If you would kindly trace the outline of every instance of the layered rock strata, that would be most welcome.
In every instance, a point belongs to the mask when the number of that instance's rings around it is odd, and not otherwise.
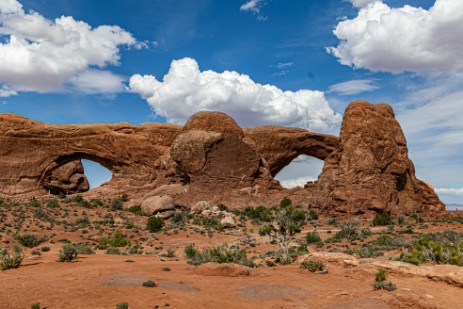
[[[177,206],[190,208],[200,201],[208,201],[212,206],[222,202],[233,208],[241,208],[251,205],[276,205],[281,198],[288,196],[300,205],[314,207],[327,212],[353,214],[384,212],[395,214],[408,214],[412,212],[444,212],[444,206],[431,187],[416,178],[413,163],[409,158],[405,138],[390,106],[383,104],[375,105],[360,101],[349,104],[344,116],[340,137],[310,132],[302,129],[267,126],[245,129],[240,128],[232,118],[225,114],[216,112],[201,112],[192,116],[184,126],[150,123],[137,126],[124,123],[105,125],[51,125],[31,120],[17,115],[0,114],[0,196],[37,195],[67,191],[72,193],[88,190],[88,184],[79,165],[81,159],[94,160],[113,172],[113,178],[103,186],[88,193],[115,196],[125,193],[138,202],[153,196],[169,196]],[[273,177],[301,153],[324,160],[325,164],[318,181],[301,189],[286,190]]]

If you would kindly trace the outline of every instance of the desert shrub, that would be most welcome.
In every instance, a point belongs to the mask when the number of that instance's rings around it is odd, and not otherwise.
[[[127,237],[118,230],[116,230],[114,234],[111,238],[105,237],[101,237],[99,241],[98,248],[103,250],[108,248],[109,247],[123,247],[130,246],[130,240],[126,238]]]
[[[127,202],[129,200],[129,196],[126,194],[122,194],[120,198],[121,201],[123,202]]]
[[[307,244],[315,244],[322,243],[322,240],[320,236],[317,231],[311,231],[313,232],[308,232],[306,236],[306,240]]]
[[[151,280],[146,280],[148,281],[144,281],[142,285],[144,287],[155,287],[157,286],[155,282]]]
[[[180,211],[182,212],[176,212],[172,217],[172,223],[177,224],[184,224],[188,222],[191,219],[192,215],[185,211]]]
[[[363,246],[359,247],[352,252],[356,253],[360,258],[373,258],[384,255],[384,252],[377,250],[378,249],[373,246],[369,245],[365,245],[367,246]]]
[[[86,243],[78,243],[76,244],[75,245],[76,249],[78,254],[88,255],[93,254],[95,254],[95,251]]]
[[[370,228],[366,227],[362,229],[361,232],[361,237],[364,238],[370,237],[372,234],[372,232]]]
[[[15,246],[12,254],[11,254],[4,248],[0,247],[0,268],[1,270],[5,270],[13,268],[18,268],[21,264],[24,257],[24,256],[20,247],[19,246]]]
[[[50,247],[46,246],[45,246],[41,248],[41,251],[44,252],[49,252],[50,251]]]
[[[386,281],[387,273],[386,269],[382,268],[380,268],[376,274],[375,277],[375,281],[373,285],[374,290],[384,289],[389,291],[393,291],[396,290],[396,285],[389,281]]]
[[[161,218],[152,216],[148,219],[147,226],[147,230],[151,232],[152,233],[160,232],[164,224],[164,222]]]
[[[316,211],[314,210],[310,210],[308,215],[308,219],[311,220],[318,220],[319,217]]]
[[[49,215],[41,208],[35,208],[33,212],[33,217],[39,220],[46,221],[52,221]]]
[[[130,248],[128,252],[130,254],[142,254],[143,252],[142,248],[140,244],[136,244]]]
[[[176,256],[176,253],[174,249],[172,248],[168,248],[166,253],[166,257],[167,257],[171,258]]]
[[[307,254],[309,253],[309,251],[307,247],[307,244],[302,244],[298,246],[293,246],[289,248],[288,252],[290,256],[296,255],[297,256]]]
[[[419,213],[414,212],[410,214],[410,217],[414,219],[417,222],[415,223],[420,223],[424,221],[421,214]]]
[[[195,244],[187,244],[184,250],[184,254],[187,259],[192,259],[195,255],[199,254],[199,252]]]
[[[111,255],[120,255],[122,254],[119,248],[115,247],[108,247],[105,253]]]
[[[116,309],[128,309],[129,307],[128,303],[126,302],[123,302],[119,303],[116,305]]]
[[[243,213],[244,215],[252,220],[254,224],[259,224],[262,222],[270,222],[273,218],[272,214],[272,210],[267,208],[263,206],[259,206],[255,208],[251,207],[246,207]]]
[[[188,263],[194,265],[198,265],[210,262],[219,263],[234,263],[252,267],[254,267],[254,263],[249,259],[247,258],[246,251],[242,249],[233,248],[229,248],[227,244],[220,245],[209,249],[205,249],[201,251],[197,249],[195,245],[192,244],[187,246],[184,251],[185,255],[188,259]]]
[[[220,211],[227,211],[228,209],[228,207],[227,206],[223,204],[219,204],[218,207]]]
[[[123,208],[123,203],[122,201],[118,199],[114,199],[113,201],[112,199],[111,206],[111,210],[122,210]]]
[[[58,206],[59,208],[59,202],[57,200],[53,199],[49,200],[47,202],[47,207],[53,209],[57,208]]]
[[[267,235],[279,245],[288,263],[292,262],[292,259],[289,253],[289,248],[296,235],[301,232],[302,228],[306,220],[306,216],[304,211],[300,209],[296,209],[291,206],[286,206],[285,208],[279,209],[273,209],[272,214],[273,219],[270,223],[265,225],[260,228],[259,233],[262,236]],[[285,204],[283,199],[281,204]]]
[[[34,197],[33,197],[29,199],[29,205],[33,207],[39,207],[41,206],[41,202]]]
[[[126,209],[126,211],[130,212],[138,216],[143,216],[144,214],[143,210],[142,210],[140,205],[135,205],[133,206],[132,206]]]
[[[31,305],[31,309],[40,309],[40,303],[34,303],[32,304]]]
[[[412,248],[406,253],[402,253],[399,258],[399,260],[417,265],[427,262],[435,264],[449,264],[463,266],[463,234],[450,231],[445,231],[441,233],[431,233],[421,236],[418,240],[414,242]]]
[[[83,228],[89,226],[90,224],[88,217],[84,216],[85,217],[82,217],[78,219],[77,219],[75,224],[77,225],[77,228]]]
[[[338,222],[337,218],[329,218],[326,222],[327,225],[336,226],[338,225]]]
[[[70,243],[65,243],[62,247],[58,255],[58,261],[61,262],[70,262],[76,259],[78,254],[78,251],[75,245]]]
[[[24,234],[22,235],[18,234],[15,236],[15,240],[20,244],[26,247],[31,248],[35,247],[46,241],[48,239],[45,237],[41,238],[31,234]]]
[[[104,204],[101,200],[97,198],[94,198],[90,200],[91,205],[96,206],[94,207],[99,206],[103,206]]]
[[[338,232],[340,237],[342,238],[346,238],[349,240],[353,240],[358,239],[359,235],[359,231],[361,224],[359,221],[353,220],[347,220],[349,221],[342,222],[340,225],[341,230]]]
[[[324,271],[326,271],[326,265],[323,261],[319,260],[306,260],[301,263],[300,268],[305,269],[306,269],[311,272]]]
[[[284,208],[292,205],[292,201],[286,197],[285,198],[281,200],[279,206],[281,207],[279,208]]]
[[[373,221],[373,225],[376,226],[380,226],[391,225],[392,223],[389,213],[385,212],[381,213],[377,213],[374,218]]]

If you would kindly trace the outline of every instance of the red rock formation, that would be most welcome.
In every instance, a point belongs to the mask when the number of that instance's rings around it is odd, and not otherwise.
[[[414,211],[425,212],[445,211],[445,207],[435,193],[433,189],[415,177],[414,165],[408,157],[408,151],[405,137],[391,107],[385,104],[372,104],[362,101],[350,103],[345,112],[340,135],[340,147],[326,158],[324,167],[319,179],[319,188],[311,199],[310,204],[327,211],[360,214],[371,211],[378,212],[388,212],[394,214],[409,214]]]
[[[105,185],[88,193],[115,196],[125,193],[141,201],[146,198],[165,194],[173,198],[175,204],[189,208],[203,199],[211,204],[224,203],[233,208],[245,207],[249,205],[276,205],[282,197],[289,196],[298,204],[320,208],[328,212],[355,214],[386,211],[395,214],[407,214],[413,211],[444,211],[444,206],[432,189],[415,177],[413,164],[408,157],[405,138],[390,106],[384,104],[374,105],[364,102],[354,102],[347,108],[343,122],[340,137],[309,132],[303,129],[266,126],[243,130],[226,114],[214,112],[201,112],[192,116],[184,127],[166,124],[145,124],[138,126],[123,123],[108,125],[49,125],[15,115],[4,114],[0,116],[0,195],[28,194],[33,195],[45,194],[50,187],[56,186],[66,178],[79,178],[80,171],[62,174],[64,164],[82,159],[94,160],[107,168],[113,173],[112,179]],[[319,182],[298,190],[285,190],[272,177],[301,153],[326,160]]]
[[[89,184],[87,179],[84,173],[84,169],[82,164],[80,160],[76,160],[63,165],[53,170],[50,175],[49,178],[44,180],[45,182],[44,188],[48,190],[52,194],[58,194],[62,193],[66,194],[79,193],[85,192],[89,190]]]

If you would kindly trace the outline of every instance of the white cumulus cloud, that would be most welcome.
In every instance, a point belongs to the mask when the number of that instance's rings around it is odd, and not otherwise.
[[[372,3],[379,0],[350,0],[350,1],[354,7],[359,7],[359,8],[367,6]]]
[[[332,85],[329,87],[328,92],[333,92],[338,93],[344,95],[350,95],[377,90],[379,87],[374,81],[366,79],[360,80],[353,80]]]
[[[173,61],[168,72],[161,82],[151,75],[142,76],[138,74],[131,76],[129,87],[131,91],[139,94],[146,100],[157,115],[164,117],[170,122],[183,124],[193,113],[203,110],[221,111],[230,115],[242,126],[253,126],[267,124],[303,127],[312,130],[327,130],[341,121],[341,116],[332,110],[324,96],[324,92],[307,90],[291,91],[284,91],[272,85],[263,85],[255,82],[247,75],[231,71],[220,73],[212,71],[200,71],[198,64],[194,59],[186,58]]]
[[[0,97],[8,97],[17,95],[17,92],[9,87],[5,85],[0,85]]]
[[[341,42],[338,46],[328,48],[328,51],[338,58],[341,64],[376,71],[399,73],[406,71],[424,74],[463,72],[463,0],[436,0],[433,6],[428,10],[407,5],[399,8],[392,8],[381,1],[362,1],[352,0],[353,4],[361,8],[355,18],[342,21],[337,24],[334,33]]]
[[[300,177],[292,179],[280,180],[280,183],[282,187],[286,188],[290,188],[301,187],[303,188],[305,184],[309,181],[315,181],[318,179],[313,177],[308,176],[306,177]]]
[[[37,91],[42,92],[53,91],[61,87],[63,83],[73,78],[85,76],[85,71],[90,68],[94,70],[100,69],[110,65],[118,65],[120,58],[119,52],[121,46],[141,48],[147,43],[139,42],[128,32],[117,26],[109,26],[105,25],[94,28],[82,21],[77,21],[73,17],[65,16],[51,20],[44,17],[35,11],[26,13],[19,2],[15,0],[0,0],[0,83],[7,85],[16,91]],[[110,76],[109,72],[100,75]]]
[[[456,195],[463,196],[463,188],[436,188],[435,191],[436,193],[441,194],[451,194]]]

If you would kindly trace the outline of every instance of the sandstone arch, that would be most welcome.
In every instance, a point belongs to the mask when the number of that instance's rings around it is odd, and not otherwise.
[[[184,127],[167,124],[150,123],[136,126],[125,123],[88,125],[51,125],[35,121],[17,115],[0,114],[0,196],[34,195],[47,194],[44,185],[49,177],[61,166],[82,159],[96,161],[112,171],[113,179],[99,192],[107,196],[116,196],[130,191],[131,197],[143,199],[158,192],[169,192],[175,195],[175,204],[189,208],[199,200],[207,200],[213,203],[224,203],[235,208],[245,207],[249,205],[276,205],[282,197],[288,196],[301,205],[309,205],[327,212],[357,214],[386,211],[397,214],[408,214],[415,211],[424,212],[445,212],[445,207],[433,190],[415,177],[414,165],[409,158],[405,138],[390,106],[383,104],[375,105],[362,101],[349,104],[344,117],[340,137],[310,132],[302,129],[267,126],[245,129],[240,128],[232,118],[222,113],[204,112],[193,115]],[[297,191],[284,189],[272,177],[302,153],[325,161],[318,184]]]
[[[335,136],[310,132],[303,129],[272,126],[262,126],[251,129],[245,129],[245,134],[254,140],[262,157],[266,160],[269,169],[273,177],[285,167],[291,163],[294,159],[300,155],[305,155],[317,158],[324,161],[329,155],[339,147],[339,138]]]

